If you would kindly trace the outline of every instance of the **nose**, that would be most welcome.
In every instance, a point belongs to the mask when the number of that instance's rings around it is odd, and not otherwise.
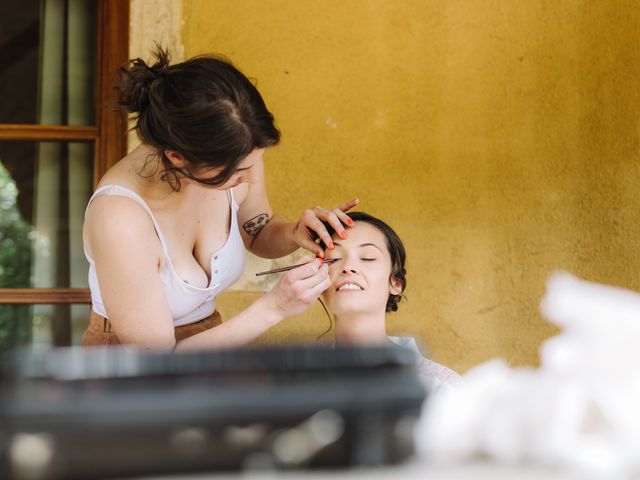
[[[344,265],[342,269],[342,273],[344,274],[348,274],[350,273],[354,274],[358,272],[357,271],[355,268],[355,267],[348,265]]]

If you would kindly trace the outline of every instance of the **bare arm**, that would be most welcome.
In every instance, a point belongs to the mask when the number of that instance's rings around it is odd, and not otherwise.
[[[308,258],[308,263],[289,272],[280,279],[271,291],[259,299],[243,312],[214,328],[187,338],[177,343],[176,350],[185,350],[209,348],[229,348],[242,346],[252,341],[268,329],[287,317],[301,313],[331,285],[328,273],[328,266],[315,259]]]
[[[247,192],[241,203],[238,213],[238,220],[241,227],[241,234],[246,248],[256,255],[265,258],[278,258],[289,254],[296,250],[298,246],[293,237],[293,231],[295,224],[287,222],[275,215],[269,201],[265,186],[263,161],[261,160],[254,165],[253,180],[247,187]]]
[[[273,289],[240,314],[226,321],[222,325],[183,340],[176,344],[172,317],[158,272],[164,257],[161,245],[147,212],[134,202],[123,197],[99,197],[92,203],[87,216],[84,233],[88,252],[95,261],[99,284],[109,319],[122,343],[133,344],[147,349],[178,350],[237,347],[252,341],[269,328],[285,318],[302,312],[330,285],[327,266],[309,257],[307,264],[289,272],[280,279]]]
[[[324,257],[324,251],[313,241],[319,237],[328,245],[332,245],[330,235],[322,222],[328,222],[339,235],[346,235],[345,225],[351,225],[351,220],[345,212],[357,205],[360,201],[356,198],[336,208],[328,210],[318,206],[304,211],[297,222],[287,222],[275,215],[270,205],[265,187],[263,163],[261,159],[255,166],[254,177],[242,202],[238,214],[238,219],[242,228],[242,235],[246,248],[255,254],[264,258],[278,258],[293,252],[300,247],[305,248],[319,257]]]
[[[163,255],[162,248],[148,213],[133,201],[124,197],[110,196],[96,198],[89,209],[84,228],[85,244],[95,263],[101,293],[108,316],[121,342],[138,345],[144,348],[171,349],[175,343],[172,318],[158,271]]]

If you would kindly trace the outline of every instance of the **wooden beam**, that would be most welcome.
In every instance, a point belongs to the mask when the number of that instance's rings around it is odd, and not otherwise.
[[[92,126],[75,126],[53,125],[35,125],[13,124],[0,124],[0,140],[37,141],[75,141],[88,142],[95,141],[98,137],[99,132],[97,128]]]
[[[116,163],[126,154],[127,148],[126,142],[127,116],[125,112],[117,111],[117,97],[114,88],[118,80],[118,68],[128,65],[129,55],[129,0],[100,0],[99,7],[99,16],[101,20],[98,30],[98,57],[100,61],[97,67],[98,78],[97,95],[97,112],[96,116],[99,136],[96,142],[96,163],[94,173],[94,183],[95,185],[108,169]]]
[[[89,289],[45,289],[23,288],[0,288],[0,304],[91,304],[91,298]]]

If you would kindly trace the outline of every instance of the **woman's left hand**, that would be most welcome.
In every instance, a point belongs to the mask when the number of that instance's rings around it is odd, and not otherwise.
[[[330,235],[323,223],[326,222],[332,226],[338,236],[342,238],[348,238],[344,225],[350,226],[354,223],[345,212],[356,206],[359,202],[359,198],[355,198],[350,201],[336,208],[328,210],[318,206],[304,211],[293,230],[294,241],[301,247],[310,251],[320,258],[324,258],[324,250],[315,242],[319,239],[332,250],[334,245]]]

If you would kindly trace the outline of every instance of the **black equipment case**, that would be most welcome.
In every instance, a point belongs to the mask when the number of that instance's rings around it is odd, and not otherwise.
[[[342,468],[352,466],[373,466],[401,462],[413,453],[413,429],[428,391],[416,374],[414,352],[398,348],[326,348],[301,346],[297,347],[250,349],[166,354],[145,352],[128,347],[83,349],[79,347],[17,353],[3,364],[0,388],[0,477],[20,480],[110,478],[141,475],[248,469],[299,468]]]

